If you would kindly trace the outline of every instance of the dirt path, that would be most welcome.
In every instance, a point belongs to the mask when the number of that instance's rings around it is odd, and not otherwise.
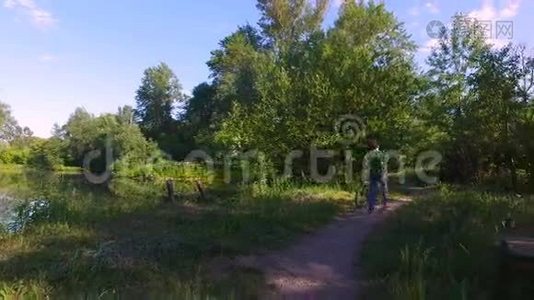
[[[253,268],[262,271],[265,275],[268,284],[272,289],[272,293],[264,297],[268,299],[356,299],[359,291],[358,284],[358,276],[360,272],[360,268],[358,260],[363,242],[374,226],[385,219],[392,212],[401,206],[403,202],[390,203],[388,211],[378,211],[371,215],[360,211],[344,217],[337,218],[333,223],[319,231],[304,237],[294,245],[289,248],[263,256],[254,256],[242,257],[238,259],[238,264],[243,267]]]

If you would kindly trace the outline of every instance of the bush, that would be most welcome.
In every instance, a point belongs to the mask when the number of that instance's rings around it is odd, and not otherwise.
[[[57,170],[61,168],[64,162],[61,156],[62,146],[61,148],[61,143],[59,140],[51,139],[49,140],[41,141],[32,146],[29,157],[28,164],[30,166],[40,170]]]
[[[130,155],[114,163],[113,168],[116,176],[126,178],[149,180],[172,179],[185,182],[192,182],[199,180],[205,183],[209,183],[213,181],[214,174],[204,166],[196,163],[184,163],[167,160],[161,157],[153,159],[151,162],[147,160],[143,161],[135,160]]]
[[[7,164],[25,165],[28,161],[30,156],[30,150],[29,148],[25,148],[13,147],[8,146],[0,150],[0,163]]]

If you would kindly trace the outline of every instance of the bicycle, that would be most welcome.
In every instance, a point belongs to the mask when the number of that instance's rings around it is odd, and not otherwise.
[[[354,210],[356,211],[359,209],[365,208],[367,205],[367,197],[369,189],[369,184],[366,182],[360,187],[358,189],[355,193],[354,204]]]

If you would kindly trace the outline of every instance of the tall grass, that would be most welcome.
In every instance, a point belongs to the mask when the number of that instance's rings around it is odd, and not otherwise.
[[[508,215],[520,221],[520,226],[534,226],[533,204],[532,199],[518,198],[514,196],[498,195],[473,191],[458,191],[444,186],[438,193],[417,200],[403,208],[378,232],[372,236],[366,245],[362,256],[362,260],[368,274],[375,283],[373,288],[369,288],[369,299],[381,299],[385,297],[396,299],[484,299],[491,298],[497,285],[499,264],[497,242],[503,229],[502,222]]]
[[[16,234],[0,232],[0,292],[7,298],[42,298],[46,296],[69,298],[126,297],[130,295],[148,297],[167,294],[186,299],[233,298],[254,298],[261,281],[255,274],[232,274],[229,281],[214,281],[209,273],[209,262],[215,257],[230,257],[261,249],[281,247],[299,233],[311,230],[327,222],[352,202],[353,195],[337,186],[322,187],[284,182],[263,183],[226,186],[219,182],[206,185],[207,199],[201,200],[187,195],[195,190],[191,183],[177,180],[177,203],[162,203],[165,192],[163,183],[158,181],[134,181],[117,176],[109,186],[87,186],[75,176],[48,176],[25,174],[11,175],[0,176],[0,184],[17,198],[30,200],[43,199],[49,202],[46,208],[24,223],[24,228]],[[27,214],[27,205],[19,207],[22,215]]]
[[[424,300],[426,296],[426,280],[424,274],[424,270],[429,263],[429,257],[432,249],[423,249],[421,243],[414,246],[410,246],[406,245],[400,252],[400,269],[391,279],[391,287],[393,295],[398,299],[413,300]]]
[[[203,165],[194,163],[178,162],[166,160],[158,160],[147,164],[130,164],[120,161],[115,164],[114,168],[116,177],[146,180],[160,180],[173,179],[179,182],[192,182],[199,180],[207,184],[212,183],[216,176],[214,171],[210,170]]]

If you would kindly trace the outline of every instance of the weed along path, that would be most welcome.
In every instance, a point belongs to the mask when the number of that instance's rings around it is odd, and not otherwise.
[[[397,201],[390,204],[387,211],[377,211],[370,215],[360,210],[355,213],[338,218],[328,226],[312,234],[305,236],[288,248],[262,256],[250,256],[237,258],[237,263],[239,267],[256,269],[264,273],[269,289],[262,293],[266,299],[356,299],[359,291],[358,284],[358,278],[360,271],[359,262],[360,252],[364,240],[375,226],[402,205],[406,201]]]

